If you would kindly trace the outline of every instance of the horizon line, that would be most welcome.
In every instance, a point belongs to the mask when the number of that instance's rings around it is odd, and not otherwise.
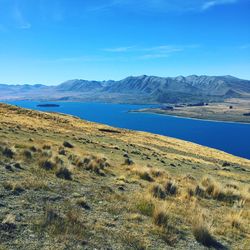
[[[46,86],[59,86],[59,85],[69,81],[80,80],[89,81],[89,82],[93,81],[98,82],[119,81],[121,81],[127,78],[132,77],[149,77],[168,78],[173,78],[184,77],[184,78],[192,76],[200,77],[204,76],[209,77],[231,77],[236,78],[242,80],[250,81],[250,79],[242,78],[243,77],[238,77],[231,75],[209,75],[203,74],[199,75],[195,74],[187,75],[167,76],[149,75],[143,74],[141,75],[130,75],[124,78],[117,80],[112,79],[104,80],[85,79],[81,78],[74,78],[66,80],[60,83],[51,84],[41,83],[1,83],[0,81],[0,85],[17,86],[26,86],[24,85],[33,86],[39,85]]]

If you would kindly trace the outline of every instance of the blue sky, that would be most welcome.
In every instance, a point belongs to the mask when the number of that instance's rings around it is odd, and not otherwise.
[[[250,0],[244,0],[104,0],[0,0],[0,83],[29,83],[58,84],[66,80],[78,78],[86,79],[105,80],[111,79],[118,80],[130,75],[143,75],[141,74],[164,76],[191,75],[189,74],[225,75],[229,74],[250,80]]]

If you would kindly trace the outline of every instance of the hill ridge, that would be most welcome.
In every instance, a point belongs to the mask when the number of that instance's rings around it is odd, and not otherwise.
[[[182,76],[172,77],[162,77],[142,75],[143,76],[130,76],[124,79],[117,81],[110,80],[108,81],[91,81],[80,79],[70,80],[56,86],[34,85],[0,85],[1,92],[0,96],[1,100],[5,96],[9,99],[17,98],[22,99],[28,98],[33,99],[44,99],[59,100],[67,97],[68,100],[91,100],[121,102],[150,103],[167,103],[190,102],[197,102],[201,101],[206,102],[223,101],[228,98],[249,98],[250,94],[250,81],[230,76],[211,76],[201,75],[203,76],[191,75],[186,77]]]

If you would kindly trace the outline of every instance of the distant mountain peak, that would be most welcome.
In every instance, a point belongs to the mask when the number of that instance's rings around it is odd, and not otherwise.
[[[57,99],[78,100],[100,100],[104,101],[127,102],[146,103],[167,103],[205,101],[205,102],[214,101],[221,101],[227,98],[235,97],[239,98],[250,95],[250,81],[237,78],[229,75],[223,76],[215,76],[197,75],[170,77],[161,77],[155,76],[142,75],[138,76],[130,76],[124,79],[117,81],[112,80],[106,81],[100,81],[77,79],[69,80],[57,86],[31,85],[0,85],[0,98],[16,96],[20,98],[29,98],[34,99],[38,97]]]

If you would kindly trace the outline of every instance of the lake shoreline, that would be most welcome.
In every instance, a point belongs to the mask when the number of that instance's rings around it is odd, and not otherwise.
[[[142,131],[184,140],[208,147],[217,149],[228,153],[234,155],[245,158],[250,159],[248,134],[250,134],[250,127],[245,124],[237,122],[225,122],[209,121],[185,117],[166,115],[159,115],[142,112],[130,112],[145,109],[143,110],[152,108],[152,105],[133,105],[102,103],[90,103],[68,102],[57,102],[61,107],[49,108],[36,107],[39,102],[25,101],[21,101],[19,102],[7,102],[10,104],[25,108],[46,112],[55,112],[72,116],[82,119],[89,122],[93,122],[101,124],[105,124],[112,127],[121,128],[129,130]]]
[[[215,119],[203,118],[193,117],[189,116],[179,115],[175,113],[173,114],[161,112],[157,112],[152,109],[153,110],[132,110],[128,112],[133,113],[143,113],[157,115],[173,117],[177,118],[188,119],[202,121],[216,122],[220,123],[224,123],[241,124],[250,125],[250,121],[248,122],[237,121],[229,120],[221,120]]]

